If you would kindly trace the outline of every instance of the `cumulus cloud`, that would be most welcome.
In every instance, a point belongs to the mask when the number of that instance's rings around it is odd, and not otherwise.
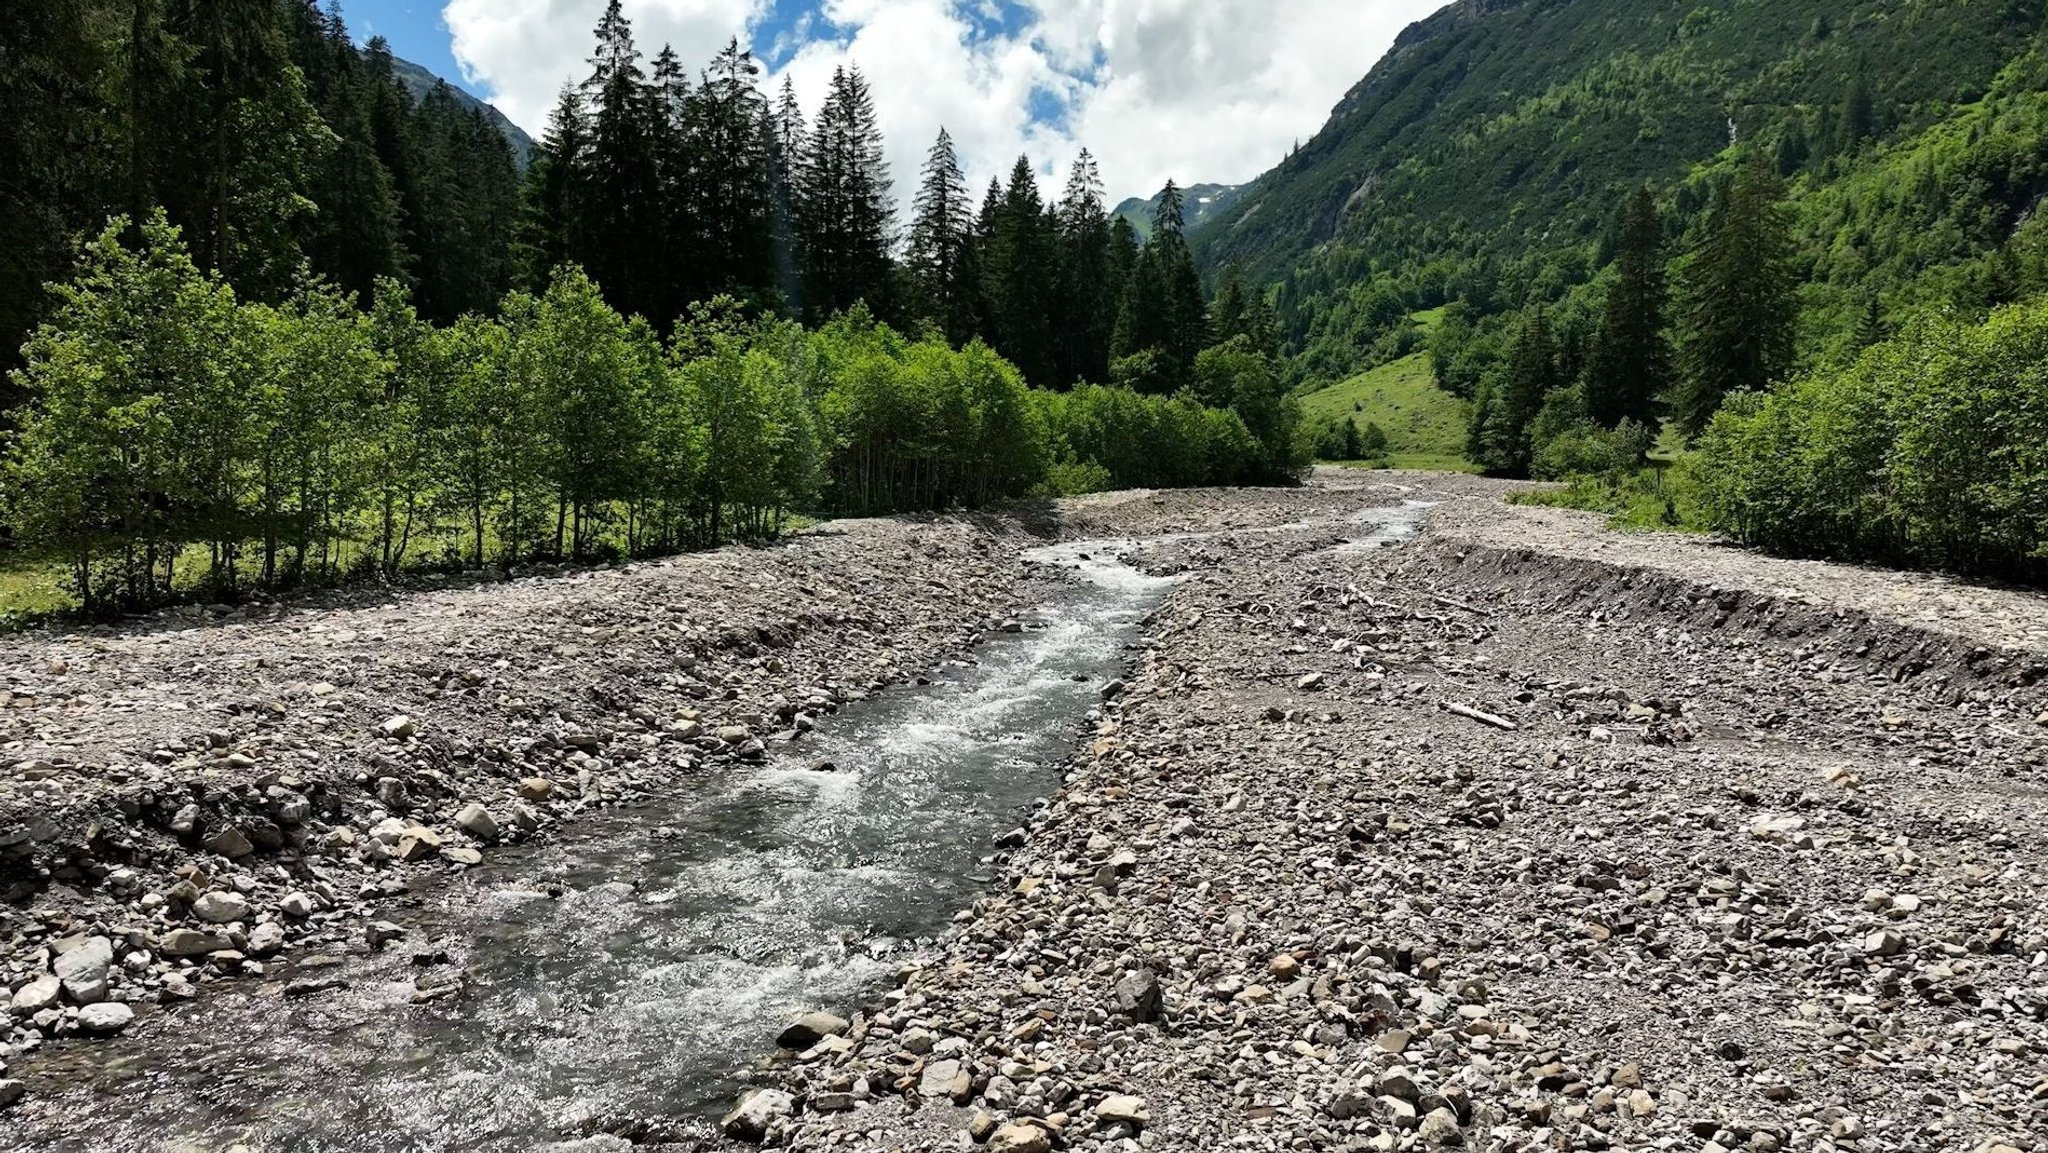
[[[768,31],[769,0],[626,0],[637,37],[648,52],[671,42],[686,61],[704,62],[735,33],[779,63],[770,84],[789,76],[806,108],[815,110],[834,67],[856,62],[871,82],[900,198],[906,199],[930,142],[942,124],[955,137],[977,190],[1027,152],[1055,193],[1065,167],[1083,145],[1096,154],[1112,199],[1155,190],[1167,179],[1236,183],[1252,178],[1321,126],[1335,100],[1380,57],[1401,27],[1439,7],[1444,0],[1007,0],[901,0],[822,0],[800,18]],[[459,63],[510,117],[537,135],[562,83],[583,76],[601,0],[450,0],[444,12]]]

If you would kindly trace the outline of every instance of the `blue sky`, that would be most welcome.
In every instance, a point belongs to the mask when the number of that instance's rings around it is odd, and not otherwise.
[[[900,199],[905,199],[930,141],[942,125],[952,135],[977,186],[1027,154],[1055,189],[1074,155],[1085,146],[1097,156],[1110,198],[1149,193],[1170,177],[1183,182],[1241,183],[1270,167],[1322,125],[1330,109],[1382,54],[1400,29],[1446,0],[624,0],[642,50],[649,56],[669,41],[694,69],[736,34],[769,69],[764,88],[790,78],[806,108],[815,109],[833,68],[850,62],[862,67],[874,94]],[[358,41],[382,34],[395,51],[492,102],[537,137],[561,84],[582,77],[604,0],[343,0],[345,17]]]

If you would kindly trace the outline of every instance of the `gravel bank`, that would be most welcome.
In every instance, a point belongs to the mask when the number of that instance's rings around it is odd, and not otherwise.
[[[1501,484],[1456,476],[1340,473],[1304,491],[1104,494],[1061,507],[1061,536],[1158,537],[1147,566],[1181,576],[1070,763],[1066,787],[995,852],[996,887],[866,1012],[801,1021],[727,1132],[804,1149],[1339,1149],[2036,1150],[2048,1142],[2048,926],[2040,896],[2048,847],[2047,600],[1839,566],[1785,564],[1679,538],[1614,536],[1575,516],[1500,505]],[[790,546],[246,620],[21,641],[0,657],[9,703],[0,789],[13,1046],[151,1020],[208,985],[260,972],[275,952],[366,949],[364,911],[428,871],[462,868],[475,852],[796,733],[844,701],[952,655],[1031,598],[1019,553],[1036,539],[1001,521],[836,525]],[[1374,507],[1433,502],[1424,538],[1398,549],[1352,549]]]
[[[0,991],[13,990],[0,1054],[24,1052],[51,1038],[127,1027],[101,1004],[154,1013],[220,981],[260,975],[274,959],[304,947],[363,948],[367,912],[423,874],[471,866],[494,845],[530,839],[577,813],[683,783],[691,772],[761,756],[766,742],[789,740],[844,703],[929,668],[1008,616],[1030,536],[1005,521],[840,521],[788,544],[356,602],[247,609],[214,620],[178,613],[130,627],[16,637],[0,650]]]
[[[778,1087],[732,1121],[803,1149],[1362,1149],[2031,1150],[2048,1140],[2048,930],[2042,907],[2048,726],[2036,648],[1983,656],[1985,631],[2023,638],[2048,612],[2042,599],[1942,585],[1951,607],[1892,620],[1873,590],[1935,583],[1827,566],[1779,566],[1698,542],[1590,534],[1581,521],[1495,505],[1484,482],[1380,476],[1442,506],[1420,546],[1369,553],[1338,549],[1331,530],[1237,533],[1160,548],[1154,563],[1189,575],[1167,602],[1122,694],[1104,705],[1093,738],[949,947],[907,971],[885,1003],[793,1058]],[[1136,522],[1143,499],[1082,509],[1111,525]],[[1989,607],[1952,633],[1960,604]]]

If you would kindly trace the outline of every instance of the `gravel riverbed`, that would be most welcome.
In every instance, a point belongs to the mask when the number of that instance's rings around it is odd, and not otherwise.
[[[878,1001],[799,1021],[723,1129],[733,1139],[817,1149],[1355,1149],[2040,1150],[2048,1140],[2048,819],[2048,599],[1840,566],[1771,561],[1694,540],[1610,534],[1592,517],[1502,505],[1498,483],[1422,474],[1324,473],[1302,491],[1107,494],[1061,504],[1052,529],[1065,538],[1144,537],[1143,566],[1178,578],[1091,717],[1059,793],[989,850],[995,883]],[[1044,539],[1001,517],[831,524],[786,546],[368,601],[20,639],[0,651],[0,848],[9,1063],[98,1031],[175,1032],[181,1004],[220,982],[264,981],[278,958],[382,945],[377,912],[418,882],[596,807],[730,768],[1006,627],[1039,590],[1021,555]],[[1390,509],[1428,505],[1426,531],[1403,545],[1361,547]],[[597,1135],[578,1145],[622,1149],[648,1135]],[[30,1093],[16,1115],[60,1125]]]

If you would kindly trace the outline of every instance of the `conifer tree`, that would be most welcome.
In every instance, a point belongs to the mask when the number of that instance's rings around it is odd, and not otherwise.
[[[715,58],[688,106],[686,151],[692,162],[692,177],[683,191],[701,225],[690,246],[703,267],[703,285],[696,300],[725,293],[740,299],[764,298],[773,282],[774,165],[762,126],[770,110],[754,82],[760,71],[750,52],[742,51],[734,38]]]
[[[659,261],[662,228],[655,140],[657,110],[620,0],[610,0],[596,30],[597,48],[582,92],[588,106],[588,147],[575,169],[581,244],[571,246],[614,308],[660,321]]]
[[[1706,239],[1683,277],[1684,303],[1674,415],[1688,435],[1698,435],[1727,396],[1741,391],[1764,389],[1793,368],[1798,306],[1789,262],[1790,234],[1776,175],[1759,163],[1745,164],[1713,213]]]
[[[1052,376],[1050,316],[1053,290],[1054,239],[1028,158],[1019,156],[995,213],[982,273],[994,319],[994,346],[1033,382],[1048,382]]]
[[[1482,402],[1478,409],[1483,415],[1475,423],[1478,430],[1476,458],[1491,472],[1512,475],[1526,475],[1532,455],[1531,427],[1550,392],[1560,384],[1557,349],[1545,310],[1538,306],[1531,309],[1521,323],[1507,373],[1496,391]]]
[[[973,286],[964,278],[970,269],[968,257],[974,223],[966,183],[950,136],[942,126],[925,164],[914,204],[906,257],[916,314],[937,326],[956,345],[965,344],[974,334]]]
[[[1191,381],[1195,358],[1207,344],[1207,310],[1199,275],[1186,243],[1183,198],[1176,184],[1169,180],[1155,208],[1153,229],[1137,262],[1120,311],[1113,358],[1118,359],[1151,351],[1158,357],[1160,378],[1167,388],[1177,388]]]
[[[1092,155],[1084,148],[1075,161],[1057,209],[1060,277],[1055,304],[1055,365],[1053,382],[1063,387],[1082,381],[1106,381],[1116,305],[1111,232],[1099,170]]]
[[[1632,195],[1623,225],[1616,260],[1616,278],[1608,293],[1604,312],[1585,376],[1585,402],[1589,417],[1604,427],[1613,428],[1629,418],[1653,428],[1657,423],[1657,401],[1670,384],[1671,352],[1664,330],[1667,288],[1662,250],[1662,227],[1651,192],[1644,186]]]
[[[559,96],[546,131],[536,147],[525,179],[521,218],[517,240],[522,285],[528,292],[545,289],[556,269],[576,259],[581,242],[579,223],[583,204],[577,174],[588,147],[583,111],[573,89],[565,87]]]
[[[808,150],[808,127],[789,78],[785,77],[768,126],[772,170],[773,206],[772,238],[775,285],[783,300],[784,314],[792,318],[803,315],[798,234],[803,160]]]
[[[800,171],[797,218],[806,316],[813,321],[822,321],[864,299],[875,310],[887,312],[891,207],[887,167],[871,93],[857,68],[836,68],[826,99],[808,139]]]

